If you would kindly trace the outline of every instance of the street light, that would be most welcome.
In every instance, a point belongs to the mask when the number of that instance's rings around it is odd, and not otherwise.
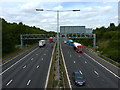
[[[79,9],[69,10],[48,10],[40,9],[36,9],[36,11],[48,11],[57,12],[57,40],[59,40],[59,12],[65,12],[74,11],[72,12],[81,11]]]
[[[40,9],[36,9],[36,11],[46,11],[57,12],[57,39],[58,43],[57,41],[58,49],[58,88],[60,83],[59,80],[60,82],[60,73],[59,69],[60,69],[59,65],[60,59],[59,61],[60,57],[59,44],[59,12],[65,12],[74,11],[72,12],[81,11],[79,10],[48,10]]]

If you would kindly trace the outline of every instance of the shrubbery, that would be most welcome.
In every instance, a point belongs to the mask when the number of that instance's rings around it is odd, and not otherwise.
[[[120,52],[119,54],[120,48],[120,39],[118,38],[120,34],[120,25],[116,26],[115,26],[112,22],[108,28],[103,27],[99,28],[97,28],[92,32],[95,33],[97,36],[97,45],[99,46],[99,50],[103,52],[102,54],[120,63]]]
[[[0,18],[0,20],[2,23],[2,52],[3,56],[4,54],[13,52],[16,48],[15,47],[16,45],[20,45],[20,34],[51,34],[55,32],[48,32],[39,28],[38,28],[34,26],[33,27],[25,25],[21,22],[19,24],[15,23],[9,23],[5,21],[5,20]],[[27,42],[26,40],[27,44],[33,44],[38,41],[36,40],[27,40]]]

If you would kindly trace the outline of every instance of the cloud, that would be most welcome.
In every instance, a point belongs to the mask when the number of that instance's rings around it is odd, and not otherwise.
[[[57,13],[55,12],[50,12],[46,11],[36,12],[35,9],[38,8],[42,8],[45,10],[49,9],[50,10],[71,10],[77,8],[81,10],[80,12],[71,12],[73,11],[67,12],[60,12],[59,15],[59,19],[60,25],[84,25],[89,28],[95,28],[98,26],[109,25],[110,21],[111,22],[117,23],[116,19],[117,13],[114,9],[116,9],[116,7],[112,7],[114,6],[110,3],[94,3],[93,1],[93,5],[90,3],[86,5],[86,3],[82,4],[83,3],[70,3],[73,4],[69,6],[69,4],[67,7],[67,1],[65,7],[63,4],[65,3],[61,2],[47,2],[33,1],[33,0],[29,2],[27,0],[26,2],[22,0],[21,1],[22,3],[17,2],[6,4],[8,5],[2,4],[1,9],[2,7],[2,14],[0,14],[0,17],[4,17],[7,21],[12,22],[21,22],[21,21],[25,24],[39,27],[40,28],[45,29],[49,31],[50,30],[56,30],[57,18]],[[113,5],[117,5],[117,2],[116,4]],[[108,19],[111,18],[113,19]]]
[[[39,0],[41,2],[105,2],[103,3],[110,2],[118,2],[120,0]],[[29,1],[33,2],[37,2],[38,0],[1,0],[1,2],[31,2]]]
[[[53,10],[62,10],[64,8],[60,5],[59,5],[55,7],[54,6]]]

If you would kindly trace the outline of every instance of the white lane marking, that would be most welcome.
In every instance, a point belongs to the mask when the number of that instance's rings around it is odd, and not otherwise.
[[[8,61],[1,65],[4,65],[17,57],[23,54],[23,53],[20,54],[14,57]],[[33,52],[35,50],[34,48]],[[26,53],[28,51],[27,49]],[[38,49],[37,47],[36,49]]]
[[[29,85],[31,81],[30,79],[27,83],[27,85]]]
[[[81,57],[80,54],[79,57]]]
[[[70,89],[71,90],[72,90],[72,86],[70,80],[70,78],[69,78],[67,69],[64,57],[62,50],[61,45],[60,46],[62,56],[63,60],[62,58],[65,69],[68,81]],[[72,67],[71,66],[71,68],[72,68]]]
[[[44,55],[46,55],[45,53]]]
[[[33,60],[33,58],[30,59]]]
[[[95,74],[99,75],[97,71],[93,71],[95,72]]]
[[[85,63],[87,63],[86,60]]]
[[[120,69],[118,67],[114,65],[109,62],[98,56],[98,58],[99,58],[106,62],[107,63],[111,64],[113,66],[118,69]]]
[[[26,64],[25,66],[22,68],[26,68]]]
[[[36,55],[38,55],[37,53]]]
[[[48,80],[49,78],[51,66],[52,64],[53,56],[55,49],[56,44],[55,42],[54,47],[52,51],[52,54],[51,59],[49,65],[47,76],[46,78],[45,89],[46,90],[48,84]]]
[[[71,55],[70,56],[71,58]]]
[[[14,80],[10,80],[7,84],[6,86],[7,86]]]
[[[82,74],[82,72],[80,70],[79,72]]]
[[[39,65],[36,67],[39,68]]]
[[[75,64],[75,61],[74,62]]]
[[[120,79],[120,77],[118,76],[114,73],[101,64],[91,57],[85,53],[84,54],[90,58],[95,62],[101,66],[112,74],[119,79]]]
[[[39,48],[37,48],[35,49],[25,56],[15,63],[9,67],[1,73],[0,74],[1,75],[7,71],[19,62],[25,58],[33,52]]]
[[[42,59],[43,61],[43,58]]]

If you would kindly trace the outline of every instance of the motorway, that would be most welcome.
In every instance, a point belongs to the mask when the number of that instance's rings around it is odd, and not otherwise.
[[[53,47],[54,44],[53,43],[49,43],[47,42],[46,46],[41,48],[37,47],[33,50],[27,54],[24,57],[22,56],[21,55],[21,59],[17,60],[17,58],[14,60],[9,61],[9,62],[4,65],[3,66],[3,72],[1,73],[2,77],[2,88],[45,88],[46,79],[48,71],[49,65],[51,58]],[[12,64],[12,65],[10,64],[11,62]],[[7,69],[6,67],[7,65]],[[18,61],[15,61],[16,60]],[[9,66],[10,65],[12,66]]]
[[[77,53],[73,48],[73,47],[67,44],[65,44],[64,45],[63,40],[62,38],[61,43],[62,49],[66,65],[68,72],[69,77],[70,79],[71,85],[73,89],[76,88],[119,88],[118,86],[118,82],[120,82],[120,78],[119,80],[115,75],[112,74],[100,65],[97,63],[85,53]],[[75,71],[81,71],[83,74],[85,78],[86,82],[84,86],[76,86],[74,82],[73,83],[72,74]]]

